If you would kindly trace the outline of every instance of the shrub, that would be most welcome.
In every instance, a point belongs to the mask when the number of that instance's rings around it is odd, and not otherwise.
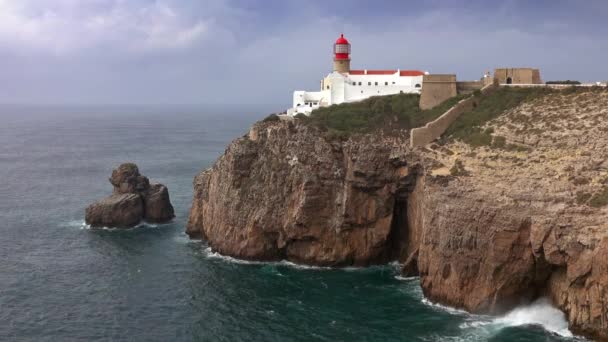
[[[506,145],[506,138],[502,136],[495,136],[493,139],[492,143],[492,147],[499,148],[504,148]]]
[[[464,167],[464,165],[461,160],[459,160],[457,159],[454,164],[450,170],[450,174],[453,176],[466,176],[469,174]]]
[[[598,208],[608,205],[608,187],[604,187],[603,189],[596,193],[590,198],[589,203],[590,206]]]
[[[444,134],[447,140],[460,140],[473,146],[477,146],[490,145],[492,141],[491,133],[482,132],[480,127],[489,121],[497,117],[506,111],[517,106],[525,101],[536,98],[555,92],[554,90],[547,88],[524,88],[504,87],[496,90],[492,93],[480,98],[477,106],[473,109],[464,113],[448,128]],[[526,116],[523,120],[530,120]]]
[[[551,85],[549,84],[554,84],[575,85],[580,85],[581,83],[581,82],[574,80],[562,80],[560,81],[547,81],[546,84]]]
[[[581,205],[586,203],[591,197],[591,194],[583,191],[580,191],[576,193],[576,200],[577,204]]]
[[[276,114],[271,114],[262,120],[264,122],[271,122],[280,121],[280,119],[278,115]]]
[[[576,177],[578,178],[574,178],[572,182],[575,185],[584,185],[589,184],[590,179],[583,177]]]
[[[308,120],[309,118],[310,117],[302,113],[299,113],[295,115],[294,118],[300,120]]]
[[[364,133],[379,129],[409,129],[422,126],[438,117],[463,98],[463,96],[456,96],[429,110],[420,110],[419,105],[419,94],[397,94],[393,95],[372,97],[362,101],[329,106],[316,109],[312,112],[308,122],[319,127],[334,131],[342,136],[357,133]]]

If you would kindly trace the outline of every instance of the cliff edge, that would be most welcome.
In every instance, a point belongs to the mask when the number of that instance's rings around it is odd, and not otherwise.
[[[541,296],[547,296],[566,313],[573,332],[604,340],[608,340],[608,261],[608,119],[608,91],[595,89],[527,94],[512,90],[499,90],[469,113],[465,113],[446,133],[441,142],[414,149],[409,149],[408,130],[401,126],[393,129],[337,136],[303,119],[288,121],[274,120],[256,123],[248,134],[234,141],[212,167],[194,179],[194,197],[187,230],[189,236],[205,238],[211,247],[221,253],[245,259],[262,260],[286,259],[306,264],[339,266],[375,264],[397,259],[404,264],[404,272],[419,275],[424,294],[435,301],[477,312],[498,313]]]

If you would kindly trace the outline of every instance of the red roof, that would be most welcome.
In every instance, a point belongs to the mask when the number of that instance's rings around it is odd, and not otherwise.
[[[348,74],[355,75],[392,75],[398,72],[398,70],[351,70]],[[399,76],[420,76],[424,75],[424,71],[414,70],[400,70],[399,72]]]
[[[424,74],[424,72],[417,70],[401,70],[400,72],[400,76],[423,76]]]
[[[336,40],[335,44],[349,44],[348,40],[346,38],[345,39],[343,34],[341,34],[341,36]]]

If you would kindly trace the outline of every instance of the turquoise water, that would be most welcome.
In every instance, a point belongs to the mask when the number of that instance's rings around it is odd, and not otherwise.
[[[0,341],[515,341],[572,341],[563,316],[543,301],[500,317],[478,316],[432,304],[424,299],[417,278],[405,279],[398,276],[396,265],[358,269],[329,269],[304,267],[287,263],[247,263],[213,253],[201,241],[190,241],[183,233],[191,200],[193,176],[213,162],[232,139],[245,133],[250,123],[264,115],[254,113],[243,115],[238,110],[185,108],[116,108],[37,108],[1,107],[0,115],[0,231]],[[88,203],[112,192],[107,180],[112,168],[124,161],[135,161],[144,175],[168,185],[177,216],[173,223],[162,225],[145,225],[125,231],[87,228],[83,223],[84,209]]]

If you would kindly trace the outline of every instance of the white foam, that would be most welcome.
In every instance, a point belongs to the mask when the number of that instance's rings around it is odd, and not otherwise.
[[[396,275],[394,278],[401,281],[405,281],[418,280],[419,278],[419,276],[415,276],[405,277],[400,275]]]
[[[426,298],[422,298],[421,302],[426,305],[430,306],[436,309],[447,312],[451,314],[460,315],[470,315],[467,311],[444,305],[432,302]]]
[[[93,227],[88,224],[83,220],[74,220],[76,221],[71,221],[66,224],[68,227],[72,227],[77,228],[83,230],[97,230],[116,231],[120,231],[131,230],[141,228],[158,228],[167,224],[157,224],[149,223],[142,221],[137,225],[133,227],[127,228],[105,227]]]
[[[516,308],[502,316],[495,317],[495,316],[471,314],[463,310],[431,302],[427,299],[423,297],[422,302],[427,305],[445,312],[456,315],[465,316],[465,321],[458,326],[463,330],[463,335],[468,336],[476,336],[476,338],[488,338],[495,335],[505,328],[512,327],[534,325],[539,326],[549,332],[563,337],[580,339],[572,334],[568,328],[568,323],[563,312],[553,306],[548,299],[542,298],[530,304]]]
[[[228,262],[232,263],[250,265],[265,265],[286,266],[301,269],[325,270],[329,270],[334,269],[330,267],[314,266],[297,264],[286,260],[276,261],[255,261],[245,260],[223,255],[215,251],[213,251],[211,247],[206,247],[203,252],[206,257],[210,259],[217,259]]]
[[[548,299],[542,298],[529,305],[516,308],[505,315],[494,320],[495,324],[506,326],[538,325],[543,327],[546,330],[565,337],[573,337],[573,335],[568,328],[568,323],[563,312],[551,305]]]

